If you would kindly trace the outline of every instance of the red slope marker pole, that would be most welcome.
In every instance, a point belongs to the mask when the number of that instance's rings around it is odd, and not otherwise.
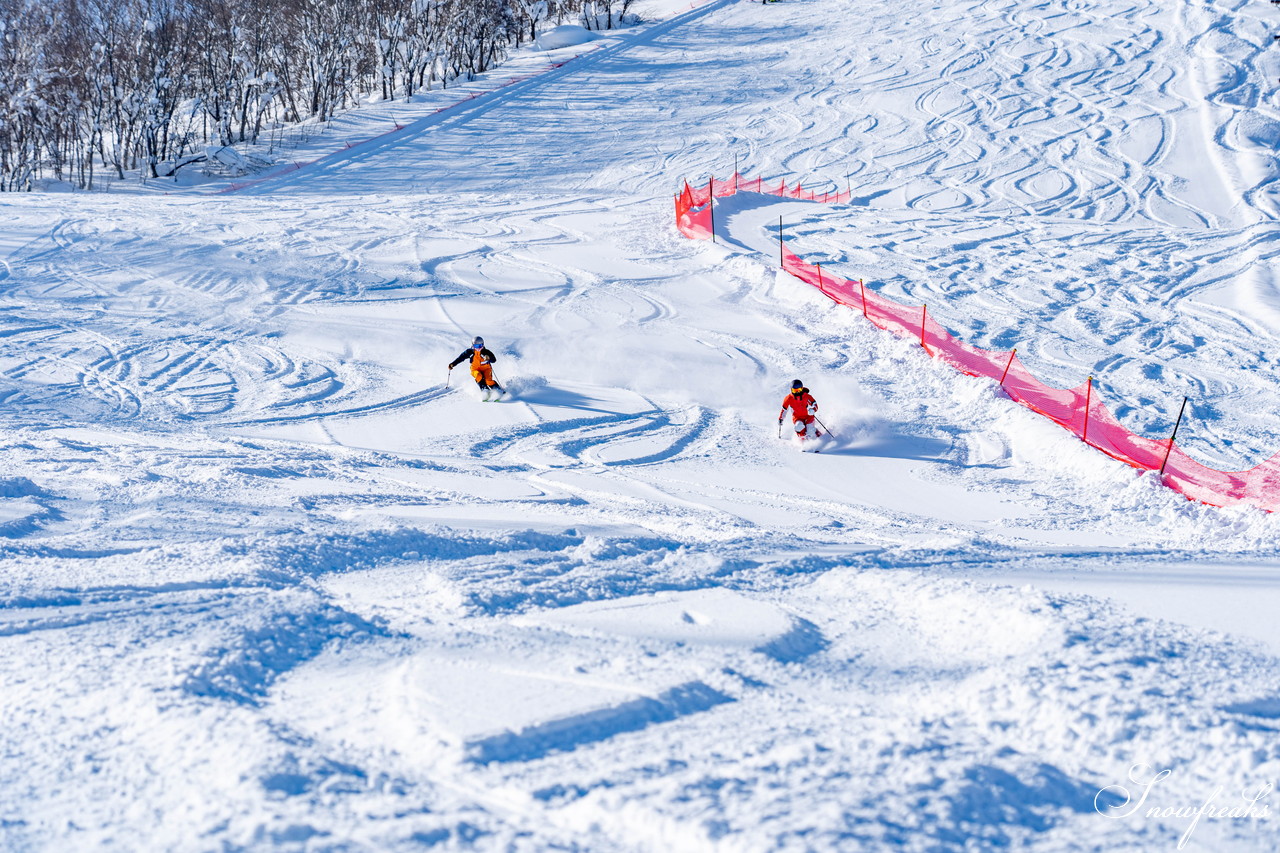
[[[922,347],[927,351],[927,347],[925,339],[925,326],[927,315],[927,304],[922,305],[922,317],[920,341]]]
[[[815,265],[817,269],[818,279],[818,284],[819,290],[825,294],[822,272],[820,263]]]
[[[1091,401],[1092,377],[1089,377],[1087,383],[1086,406],[1084,412],[1084,421],[1082,433],[1082,439],[1087,445],[1087,433],[1089,412]]]
[[[864,318],[868,318],[865,294],[865,286],[862,280],[858,281],[860,288],[862,307],[862,313],[864,314]]]
[[[1012,351],[1008,361],[1006,367],[1002,373],[999,384],[1002,389],[1005,378],[1011,366],[1013,360],[1016,354],[1016,347]]]
[[[1187,404],[1188,399],[1185,395],[1173,431],[1169,440],[1169,444],[1161,467],[1159,471],[1160,476],[1163,476],[1176,436],[1181,421]]]

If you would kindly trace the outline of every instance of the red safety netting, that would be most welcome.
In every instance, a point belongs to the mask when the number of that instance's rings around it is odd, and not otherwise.
[[[711,221],[712,211],[705,198],[699,205],[691,188],[686,184],[682,192],[676,196],[675,204],[677,228],[686,236],[695,239],[711,239]]]
[[[675,198],[675,216],[677,228],[686,236],[696,239],[710,239],[712,235],[712,213],[709,204],[712,197],[721,198],[734,195],[738,192],[753,192],[800,200],[840,203],[850,200],[850,192],[825,192],[819,195],[804,189],[798,184],[789,188],[783,178],[777,186],[766,186],[762,178],[745,180],[736,172],[730,180],[710,179],[707,184],[695,187],[685,182],[682,190]]]
[[[779,250],[783,270],[816,287],[833,300],[862,313],[874,325],[919,344],[929,355],[944,361],[965,374],[991,378],[1014,400],[1059,424],[1095,448],[1140,470],[1162,471],[1162,482],[1193,500],[1217,506],[1245,503],[1269,511],[1280,509],[1280,453],[1244,472],[1222,472],[1195,461],[1168,439],[1155,440],[1139,436],[1120,423],[1102,399],[1091,378],[1075,388],[1058,389],[1041,382],[1018,359],[1015,351],[987,351],[956,339],[921,306],[904,305],[867,288],[861,280],[848,280],[801,259],[782,243]],[[744,180],[736,173],[730,181],[711,180],[699,189],[686,184],[675,200],[677,228],[687,236],[703,240],[712,238],[712,199],[744,192],[755,192],[795,199],[838,203],[850,200],[849,192],[815,194],[798,185],[789,188],[784,180],[776,187],[766,186],[761,178]]]

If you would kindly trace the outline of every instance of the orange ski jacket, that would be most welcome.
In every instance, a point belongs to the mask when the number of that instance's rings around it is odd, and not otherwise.
[[[497,359],[494,353],[487,348],[481,348],[478,352],[471,347],[467,347],[455,360],[449,364],[449,368],[451,369],[466,360],[470,359],[472,369],[477,370],[484,365],[495,363]]]

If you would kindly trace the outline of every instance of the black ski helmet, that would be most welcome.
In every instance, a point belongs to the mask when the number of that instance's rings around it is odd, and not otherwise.
[[[791,388],[794,390],[803,388],[804,386],[802,381],[796,378],[791,384]]]

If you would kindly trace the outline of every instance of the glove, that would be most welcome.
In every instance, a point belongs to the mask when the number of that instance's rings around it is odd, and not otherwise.
[[[448,366],[448,370],[451,371],[454,369],[453,365],[449,365],[451,366]]]

